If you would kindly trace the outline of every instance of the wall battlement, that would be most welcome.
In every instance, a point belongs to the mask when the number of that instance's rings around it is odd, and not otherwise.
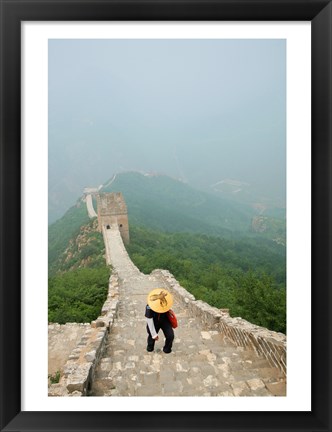
[[[239,317],[230,317],[229,313],[224,310],[217,309],[202,301],[198,300],[184,288],[183,288],[169,271],[160,269],[152,271],[152,275],[162,278],[166,285],[173,294],[176,299],[183,304],[190,310],[191,314],[201,320],[207,328],[220,332],[231,341],[234,345],[255,351],[259,355],[267,359],[271,367],[277,367],[286,377],[286,337],[284,334],[275,332],[253,324]]]
[[[101,193],[97,195],[98,227],[99,231],[102,231],[103,226],[107,229],[114,229],[116,226],[119,230],[124,244],[129,244],[129,229],[127,207],[123,196],[121,192],[117,192],[115,193]]]

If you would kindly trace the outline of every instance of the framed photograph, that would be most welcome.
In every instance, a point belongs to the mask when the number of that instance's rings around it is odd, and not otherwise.
[[[1,292],[1,330],[0,425],[2,431],[47,430],[125,431],[138,430],[238,430],[289,430],[328,431],[332,429],[329,408],[331,393],[331,291],[331,206],[330,202],[331,170],[331,1],[269,1],[262,3],[218,0],[214,2],[124,1],[120,3],[107,0],[16,2],[1,0],[1,6]],[[232,385],[233,393],[213,393],[213,376],[208,374],[206,385],[211,391],[194,394],[176,394],[182,386],[158,398],[143,392],[134,397],[129,393],[104,395],[113,397],[55,397],[47,391],[47,378],[48,224],[65,212],[67,204],[51,216],[49,199],[53,160],[65,165],[71,151],[78,165],[74,169],[78,177],[82,145],[73,143],[70,128],[75,128],[74,116],[67,124],[53,127],[58,120],[63,121],[68,105],[75,99],[73,106],[87,140],[95,118],[78,109],[80,100],[86,106],[103,101],[96,113],[102,115],[108,108],[116,128],[123,119],[122,133],[113,132],[112,139],[120,143],[117,151],[118,165],[146,169],[140,157],[148,158],[153,171],[154,156],[166,162],[170,150],[175,164],[173,174],[186,183],[186,175],[199,165],[180,165],[187,154],[196,150],[202,161],[212,161],[211,150],[218,154],[218,142],[203,147],[199,138],[200,133],[213,140],[213,127],[227,128],[214,120],[212,105],[226,95],[228,103],[233,100],[235,114],[241,91],[252,87],[245,118],[241,123],[253,152],[256,143],[263,158],[257,161],[246,147],[248,165],[263,165],[267,153],[276,173],[283,173],[286,182],[287,218],[287,389],[259,388],[258,380],[251,380],[245,391]],[[181,123],[170,120],[174,131],[163,136],[157,150],[144,144],[145,131],[141,132],[135,99],[142,101],[140,107],[151,114],[150,136],[157,140],[160,127],[166,128],[167,106],[156,106],[156,114],[147,105],[156,102],[158,92]],[[83,88],[86,83],[97,79],[84,56],[100,64],[106,51],[120,67],[103,70],[99,87]],[[96,89],[102,94],[109,76],[120,77],[116,106],[111,106],[106,98],[98,99],[94,93]],[[278,126],[260,133],[261,147],[255,142],[255,130],[265,128],[255,117],[255,104],[266,104],[266,121]],[[225,77],[224,70],[230,59],[235,62],[228,68],[230,74],[240,71],[237,85],[219,92],[214,82]],[[238,191],[241,185],[233,180],[213,182],[212,177],[206,182]],[[61,158],[52,147],[52,133],[60,133],[63,146]],[[187,116],[188,100],[206,107]],[[175,99],[180,93],[186,100],[180,108],[172,105],[171,91]],[[146,59],[152,58],[159,67],[147,75]],[[267,119],[271,99],[282,108],[272,112],[273,118]],[[188,142],[187,147],[167,146],[177,134],[177,141]],[[152,88],[153,95],[142,96],[139,90],[141,83],[144,89]],[[281,153],[274,152],[275,141],[286,143]],[[172,88],[164,86],[165,98],[161,94],[168,75],[172,74]],[[191,73],[194,69],[204,86],[199,88]],[[244,150],[234,139],[233,154]],[[183,60],[181,69],[176,69],[173,57]],[[268,86],[262,79],[262,66],[270,80]],[[135,141],[135,146],[122,149],[127,140]],[[59,183],[69,181],[59,170]],[[103,153],[102,146],[94,150],[90,140],[90,150]],[[268,60],[260,64],[261,51]],[[99,154],[99,165],[102,172],[103,157]],[[68,396],[86,396],[79,391]],[[124,58],[135,58],[135,62],[124,62]],[[128,160],[129,150],[136,164]],[[187,372],[178,364],[178,372]],[[198,127],[192,127],[195,116]]]

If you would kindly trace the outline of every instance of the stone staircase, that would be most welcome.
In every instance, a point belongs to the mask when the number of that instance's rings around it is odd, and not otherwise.
[[[179,325],[175,332],[175,337],[172,354],[165,354],[162,350],[164,339],[162,331],[158,332],[160,337],[152,353],[146,352],[146,324],[144,315],[147,295],[152,288],[167,287],[164,280],[156,275],[143,275],[133,264],[126,253],[118,230],[103,230],[107,254],[107,261],[111,263],[119,277],[119,300],[117,313],[111,329],[103,356],[96,368],[89,396],[286,396],[286,376],[277,368],[271,367],[267,360],[257,355],[255,351],[236,346],[218,331],[205,327],[202,321],[191,315],[185,304],[175,301],[173,308],[178,318]]]

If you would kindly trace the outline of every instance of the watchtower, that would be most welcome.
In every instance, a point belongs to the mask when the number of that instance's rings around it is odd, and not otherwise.
[[[123,196],[121,192],[114,193],[101,193],[97,195],[98,221],[98,227],[101,232],[103,226],[107,229],[115,228],[113,226],[117,226],[120,232],[122,239],[125,244],[129,244],[129,230],[127,208]]]

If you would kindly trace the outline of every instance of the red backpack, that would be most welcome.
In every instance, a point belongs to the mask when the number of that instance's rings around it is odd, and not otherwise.
[[[177,328],[178,324],[176,316],[174,312],[170,309],[167,313],[167,316],[171,324],[172,328]]]

